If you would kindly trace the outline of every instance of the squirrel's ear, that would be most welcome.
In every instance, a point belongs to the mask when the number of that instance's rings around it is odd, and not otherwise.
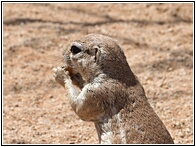
[[[99,62],[101,55],[101,50],[97,48],[96,47],[95,58],[96,63],[100,63]]]

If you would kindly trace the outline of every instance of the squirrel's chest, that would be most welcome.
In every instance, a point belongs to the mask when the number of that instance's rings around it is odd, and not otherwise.
[[[102,123],[95,123],[95,124],[99,138],[101,144],[126,144],[126,140],[125,127],[121,117],[120,113],[118,113],[111,118],[106,120]]]

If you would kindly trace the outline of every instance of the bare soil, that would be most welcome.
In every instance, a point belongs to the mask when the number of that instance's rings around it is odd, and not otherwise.
[[[62,65],[62,50],[73,40],[77,39],[86,34],[91,33],[99,33],[110,36],[117,39],[124,51],[131,69],[137,75],[145,89],[149,102],[162,120],[171,134],[176,144],[193,144],[193,4],[167,3],[163,4],[155,3],[121,3],[33,3],[35,4],[25,3],[3,3],[3,144],[94,144],[98,143],[98,138],[93,123],[80,120],[70,107],[67,97],[67,92],[53,80],[52,68]]]

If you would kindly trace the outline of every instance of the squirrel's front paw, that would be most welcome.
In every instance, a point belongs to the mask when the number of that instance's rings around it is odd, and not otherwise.
[[[56,81],[57,82],[63,86],[65,85],[65,81],[64,83],[65,79],[69,78],[69,72],[65,70],[67,69],[63,66],[61,67],[53,68],[54,75],[53,73],[53,75]]]

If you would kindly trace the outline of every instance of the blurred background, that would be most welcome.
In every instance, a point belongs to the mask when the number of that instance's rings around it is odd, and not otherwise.
[[[85,122],[79,119],[69,105],[66,91],[54,81],[53,77],[52,68],[63,65],[62,58],[62,50],[68,46],[70,42],[81,37],[89,33],[100,33],[115,38],[124,50],[128,62],[133,72],[137,75],[145,90],[148,100],[169,131],[175,143],[182,144],[193,144],[193,3],[3,3],[3,144],[81,144],[98,143],[98,139],[93,122]]]

